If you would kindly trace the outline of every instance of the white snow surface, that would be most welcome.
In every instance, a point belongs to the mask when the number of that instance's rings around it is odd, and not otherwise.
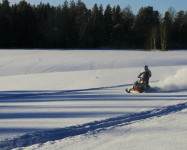
[[[187,119],[187,51],[150,52],[131,50],[0,50],[0,149],[52,150],[89,150],[122,150],[126,149],[131,150],[173,150],[178,149],[183,150],[187,149]],[[125,88],[131,88],[133,84],[144,65],[148,65],[152,73],[150,84],[152,88],[148,93],[134,94],[129,94],[125,92]]]

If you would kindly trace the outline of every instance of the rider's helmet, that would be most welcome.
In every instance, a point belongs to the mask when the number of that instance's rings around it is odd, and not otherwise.
[[[146,64],[144,67],[145,72],[146,71],[148,70],[148,66]]]

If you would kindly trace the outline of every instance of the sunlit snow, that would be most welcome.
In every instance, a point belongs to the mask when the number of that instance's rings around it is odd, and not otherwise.
[[[161,150],[174,150],[178,149],[187,150],[187,141],[186,112],[187,104],[187,51],[150,52],[130,50],[0,50],[0,149],[37,149],[72,150],[76,149],[85,150],[89,149],[92,150],[122,150],[126,149],[131,150]],[[150,84],[152,88],[148,93],[134,94],[127,94],[124,89],[132,87],[144,65],[148,65],[153,75],[150,80]]]

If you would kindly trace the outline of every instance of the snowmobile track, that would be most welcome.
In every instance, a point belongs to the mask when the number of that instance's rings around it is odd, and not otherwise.
[[[99,121],[97,121],[76,126],[72,126],[64,128],[49,130],[27,134],[24,135],[14,139],[10,140],[1,141],[0,144],[0,149],[3,150],[7,150],[19,147],[26,147],[35,144],[41,144],[46,142],[51,141],[59,140],[64,138],[85,134],[89,132],[90,133],[97,133],[104,130],[127,125],[140,121],[151,118],[155,117],[159,117],[180,111],[184,110],[182,109],[187,109],[187,101],[186,103],[182,103],[180,104],[163,107],[143,112],[126,115]]]

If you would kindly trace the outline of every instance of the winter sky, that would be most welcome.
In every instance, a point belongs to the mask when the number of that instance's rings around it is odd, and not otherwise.
[[[171,7],[175,8],[176,11],[182,10],[187,11],[187,0],[82,0],[87,6],[88,8],[92,8],[95,3],[99,4],[103,4],[104,7],[104,9],[106,5],[109,4],[112,6],[120,5],[122,9],[130,5],[133,12],[136,13],[137,13],[140,8],[143,7],[149,6],[153,6],[154,9],[159,11],[160,13],[164,14],[164,12],[168,10],[169,7]],[[49,3],[52,5],[56,6],[63,3],[66,0],[25,0],[28,2],[32,4],[37,4],[41,2],[45,3]],[[19,0],[8,0],[12,3],[10,4],[21,1]],[[67,0],[69,1],[71,0]],[[75,1],[77,0],[73,0]]]

